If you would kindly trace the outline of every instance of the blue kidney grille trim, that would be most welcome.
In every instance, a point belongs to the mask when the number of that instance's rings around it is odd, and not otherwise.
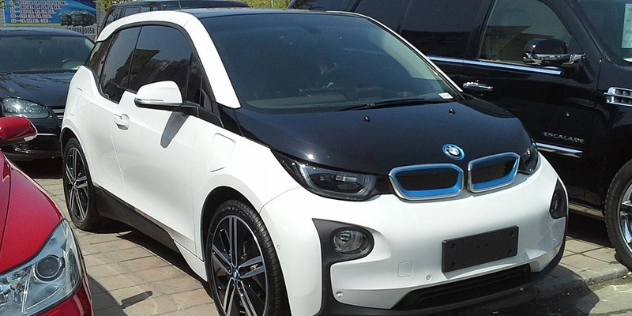
[[[404,199],[415,200],[431,199],[454,196],[459,194],[463,187],[463,170],[456,165],[448,164],[431,164],[427,165],[417,165],[394,168],[388,175],[397,194]],[[410,186],[417,186],[435,184],[432,180],[443,177],[443,172],[447,178],[456,176],[453,182],[448,179],[442,179],[443,185],[428,189],[411,189]],[[406,180],[411,180],[407,185]]]
[[[473,160],[469,162],[468,169],[468,189],[472,192],[478,192],[491,190],[511,184],[516,176],[519,166],[520,156],[514,153],[502,153]],[[477,183],[475,177],[486,177],[486,179]],[[474,175],[477,173],[487,173],[485,174]]]

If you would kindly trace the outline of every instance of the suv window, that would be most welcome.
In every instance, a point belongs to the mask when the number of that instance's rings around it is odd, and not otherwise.
[[[408,0],[393,0],[389,1],[388,5],[385,5],[384,0],[363,0],[356,6],[355,12],[369,16],[374,18],[395,31],[397,29],[404,14]]]
[[[425,54],[437,56],[463,58],[470,34],[476,27],[476,18],[484,0],[470,0],[466,1],[456,0],[417,0],[412,3],[404,22],[401,35]]]
[[[184,101],[186,98],[186,91],[189,73],[190,64],[192,53],[191,45],[183,34],[178,30],[174,28],[165,26],[143,26],[134,53],[131,69],[131,77],[129,85],[130,90],[136,91],[143,85],[155,82],[166,81],[173,81],[179,86]]]
[[[571,36],[557,15],[545,4],[536,0],[523,0],[519,1],[505,0],[498,0],[494,6],[486,26],[478,58],[480,59],[523,64],[522,58],[525,45],[534,38],[553,38],[563,40],[568,46],[571,40]]]
[[[105,96],[118,103],[127,87],[129,75],[129,65],[139,32],[141,28],[131,28],[122,30],[114,35],[112,45],[106,60],[99,80],[101,89]]]
[[[102,42],[97,42],[94,47],[88,59],[87,66],[89,68],[95,73],[96,78],[100,78],[103,63],[109,47],[111,40],[109,39]]]

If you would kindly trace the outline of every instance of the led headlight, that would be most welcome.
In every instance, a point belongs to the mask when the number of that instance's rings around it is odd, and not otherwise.
[[[376,177],[373,175],[361,174],[343,171],[339,171],[310,165],[304,162],[299,161],[277,153],[274,153],[276,157],[293,178],[310,191],[316,194],[327,197],[350,200],[363,200],[369,197],[373,192],[376,182]]]
[[[0,316],[13,316],[34,315],[56,304],[70,296],[80,285],[82,276],[82,270],[77,246],[70,228],[66,220],[62,220],[53,232],[40,252],[30,261],[10,271],[0,274]]]
[[[7,98],[2,101],[2,114],[5,116],[20,116],[25,117],[30,119],[39,118],[47,118],[50,114],[47,108],[43,106],[36,103],[21,99],[15,98]]]
[[[523,173],[530,174],[534,173],[538,166],[539,160],[539,153],[535,144],[536,143],[532,143],[530,147],[523,152],[520,157],[520,161],[519,172]]]

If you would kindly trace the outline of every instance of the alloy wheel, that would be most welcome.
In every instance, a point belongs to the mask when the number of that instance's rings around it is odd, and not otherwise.
[[[75,216],[78,221],[84,221],[88,215],[89,197],[88,177],[82,155],[77,148],[69,148],[65,161],[64,172],[66,180],[66,187],[68,211]]]
[[[245,221],[234,215],[229,215],[221,219],[216,228],[212,238],[211,264],[213,281],[217,295],[220,301],[216,303],[224,312],[228,316],[246,315],[251,316],[263,316],[266,310],[268,282],[265,263],[261,249],[253,232]]]
[[[627,244],[628,249],[632,249],[632,228],[630,224],[630,221],[632,217],[632,184],[629,184],[621,198],[621,202],[619,206],[619,227],[622,240]]]

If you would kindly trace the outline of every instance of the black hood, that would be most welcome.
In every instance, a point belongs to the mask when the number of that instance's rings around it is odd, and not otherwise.
[[[70,80],[75,72],[65,72],[62,73],[26,74],[0,74],[0,99],[11,97],[17,97],[43,105],[55,108],[60,108],[65,106],[66,99]]]
[[[470,160],[498,153],[513,152],[521,155],[532,143],[519,120],[503,110],[480,100],[473,99],[460,102],[455,102],[346,111],[282,114],[265,114],[242,108],[236,112],[244,136],[267,146],[272,149],[304,161],[344,170],[375,174],[388,174],[393,168],[411,165],[437,163],[453,163],[466,170]],[[464,160],[456,161],[444,155],[443,146],[447,144],[455,144],[464,150]]]

